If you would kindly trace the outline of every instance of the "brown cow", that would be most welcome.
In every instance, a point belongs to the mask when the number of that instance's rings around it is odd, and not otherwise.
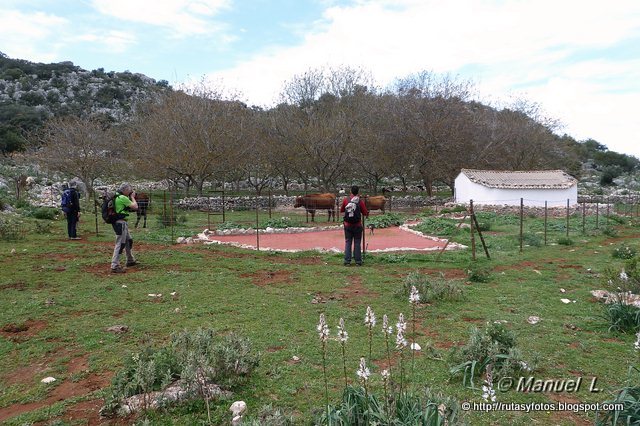
[[[384,215],[385,209],[386,198],[383,196],[370,196],[366,195],[364,198],[365,205],[369,211],[374,210],[381,210]]]
[[[323,210],[328,210],[328,222],[335,218],[336,199],[334,194],[328,193],[317,193],[315,194],[309,194],[302,196],[296,197],[294,208],[305,206],[306,211],[311,214],[311,220],[314,221],[315,213],[316,209]]]
[[[150,198],[148,194],[142,192],[140,193],[136,193],[136,200],[138,204],[138,210],[136,210],[137,218],[135,225],[135,228],[137,228],[142,216],[144,219],[143,224],[143,228],[146,228],[147,222],[147,211],[149,207],[150,203]]]

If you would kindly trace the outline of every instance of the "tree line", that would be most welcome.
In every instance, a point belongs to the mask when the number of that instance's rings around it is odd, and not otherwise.
[[[190,89],[168,90],[137,106],[129,121],[116,125],[86,117],[59,117],[49,120],[37,135],[36,159],[47,168],[82,178],[90,188],[97,178],[109,176],[166,180],[201,194],[205,183],[246,182],[258,193],[277,184],[286,191],[293,181],[304,184],[305,188],[335,191],[343,182],[364,184],[376,192],[391,178],[406,189],[409,182],[421,181],[429,193],[435,182],[451,186],[461,168],[509,170],[562,169],[578,177],[583,161],[597,154],[610,167],[637,168],[638,159],[611,152],[595,141],[580,143],[566,135],[558,136],[559,122],[545,116],[538,105],[521,100],[508,107],[496,108],[474,99],[474,85],[469,81],[429,72],[420,72],[400,79],[384,90],[375,88],[370,75],[363,70],[349,68],[331,69],[311,69],[284,84],[278,105],[268,109],[249,106],[219,89],[201,84]]]

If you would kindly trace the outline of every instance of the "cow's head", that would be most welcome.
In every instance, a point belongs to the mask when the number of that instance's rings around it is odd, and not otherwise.
[[[303,201],[303,197],[296,197],[295,201],[294,208],[300,207],[304,205]]]

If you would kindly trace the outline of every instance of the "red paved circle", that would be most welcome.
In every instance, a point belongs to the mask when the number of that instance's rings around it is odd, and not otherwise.
[[[344,248],[344,233],[342,227],[334,229],[308,232],[271,234],[263,233],[259,234],[259,250],[290,251],[298,251],[313,250],[342,252]],[[381,229],[375,229],[373,233],[366,229],[364,237],[366,251],[371,252],[404,251],[432,251],[442,249],[446,244],[446,240],[416,234],[405,227],[392,227]],[[209,235],[209,242],[214,243],[227,244],[252,249],[257,249],[256,234],[250,235]],[[447,249],[460,248],[457,244],[451,243]]]

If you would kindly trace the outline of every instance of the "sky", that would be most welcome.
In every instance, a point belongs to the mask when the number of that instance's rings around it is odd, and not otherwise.
[[[370,72],[379,87],[384,88],[395,80],[420,71],[451,75],[474,83],[479,101],[501,108],[520,98],[539,104],[546,115],[563,123],[561,131],[579,140],[594,139],[612,150],[640,157],[640,0],[395,0],[0,0],[0,51],[11,57],[44,63],[70,61],[83,68],[142,73],[157,80],[166,80],[175,87],[203,80],[226,88],[251,105],[273,106],[286,81],[311,69],[327,67],[358,67]]]

